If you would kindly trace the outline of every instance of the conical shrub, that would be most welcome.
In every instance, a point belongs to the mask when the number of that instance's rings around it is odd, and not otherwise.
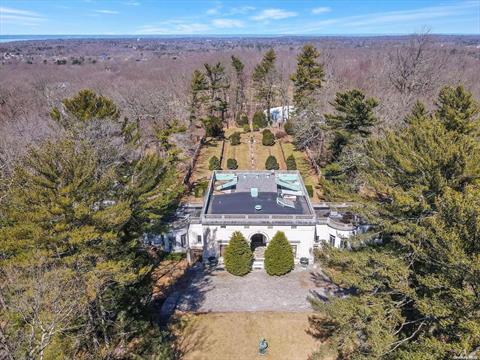
[[[266,272],[270,275],[283,275],[291,271],[294,267],[294,263],[293,252],[291,246],[286,237],[284,232],[278,231],[269,243],[265,251],[265,261],[264,263]]]
[[[233,233],[229,243],[225,250],[224,257],[224,262],[226,270],[230,273],[237,276],[241,276],[245,275],[250,272],[253,260],[253,256],[252,252],[248,243],[244,237],[240,232],[237,231]]]

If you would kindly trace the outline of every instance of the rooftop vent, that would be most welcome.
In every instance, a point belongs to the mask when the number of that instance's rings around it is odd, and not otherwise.
[[[258,197],[258,188],[252,188],[250,189],[251,195],[251,197],[256,198],[254,197]]]
[[[262,206],[258,204],[259,205],[255,205],[255,210],[257,211],[261,211],[262,210]]]

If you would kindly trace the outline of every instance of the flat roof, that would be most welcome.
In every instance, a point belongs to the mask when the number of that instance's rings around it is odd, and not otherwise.
[[[217,171],[213,173],[205,203],[204,213],[209,215],[236,214],[251,215],[249,214],[280,215],[314,215],[311,205],[300,175],[298,171]],[[295,182],[298,186],[297,191],[293,191],[278,184],[276,179],[277,175],[283,175],[293,177]],[[252,189],[257,189],[258,193],[257,197],[252,197]],[[289,204],[290,206],[279,204],[279,202]],[[219,175],[220,180],[216,179],[215,174]],[[230,178],[225,174],[231,174]],[[221,185],[225,185],[223,189]]]

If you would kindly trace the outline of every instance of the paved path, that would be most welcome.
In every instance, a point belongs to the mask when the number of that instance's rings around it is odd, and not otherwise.
[[[324,298],[328,290],[328,284],[318,271],[312,270],[296,269],[292,272],[282,277],[271,277],[263,270],[254,271],[244,277],[236,277],[224,271],[218,270],[211,272],[204,271],[200,266],[191,271],[188,282],[173,292],[165,303],[165,312],[172,312],[175,308],[182,311],[205,312],[268,311],[311,311],[311,306],[308,297]]]

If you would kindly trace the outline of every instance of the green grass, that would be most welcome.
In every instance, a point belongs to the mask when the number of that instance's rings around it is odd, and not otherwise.
[[[203,179],[209,179],[211,172],[209,169],[209,159],[214,155],[220,158],[221,154],[221,147],[222,141],[215,139],[207,139],[205,143],[202,147],[197,161],[196,166],[193,172],[192,181],[196,182]]]
[[[243,133],[240,128],[230,128],[232,129],[227,129],[226,133],[230,134],[237,131],[241,132],[241,143],[235,146],[231,145],[229,140],[226,140],[225,144],[224,155],[222,163],[222,169],[227,169],[227,160],[230,158],[236,159],[238,163],[238,170],[244,170],[251,169],[250,155],[248,143],[251,135]]]
[[[262,136],[261,132],[255,132],[254,134],[256,142],[255,144],[256,162],[256,168],[259,170],[265,170],[265,165],[266,159],[271,155],[275,156],[280,166],[280,170],[285,170],[286,166],[280,146],[277,139],[273,146],[266,146],[262,145]]]

